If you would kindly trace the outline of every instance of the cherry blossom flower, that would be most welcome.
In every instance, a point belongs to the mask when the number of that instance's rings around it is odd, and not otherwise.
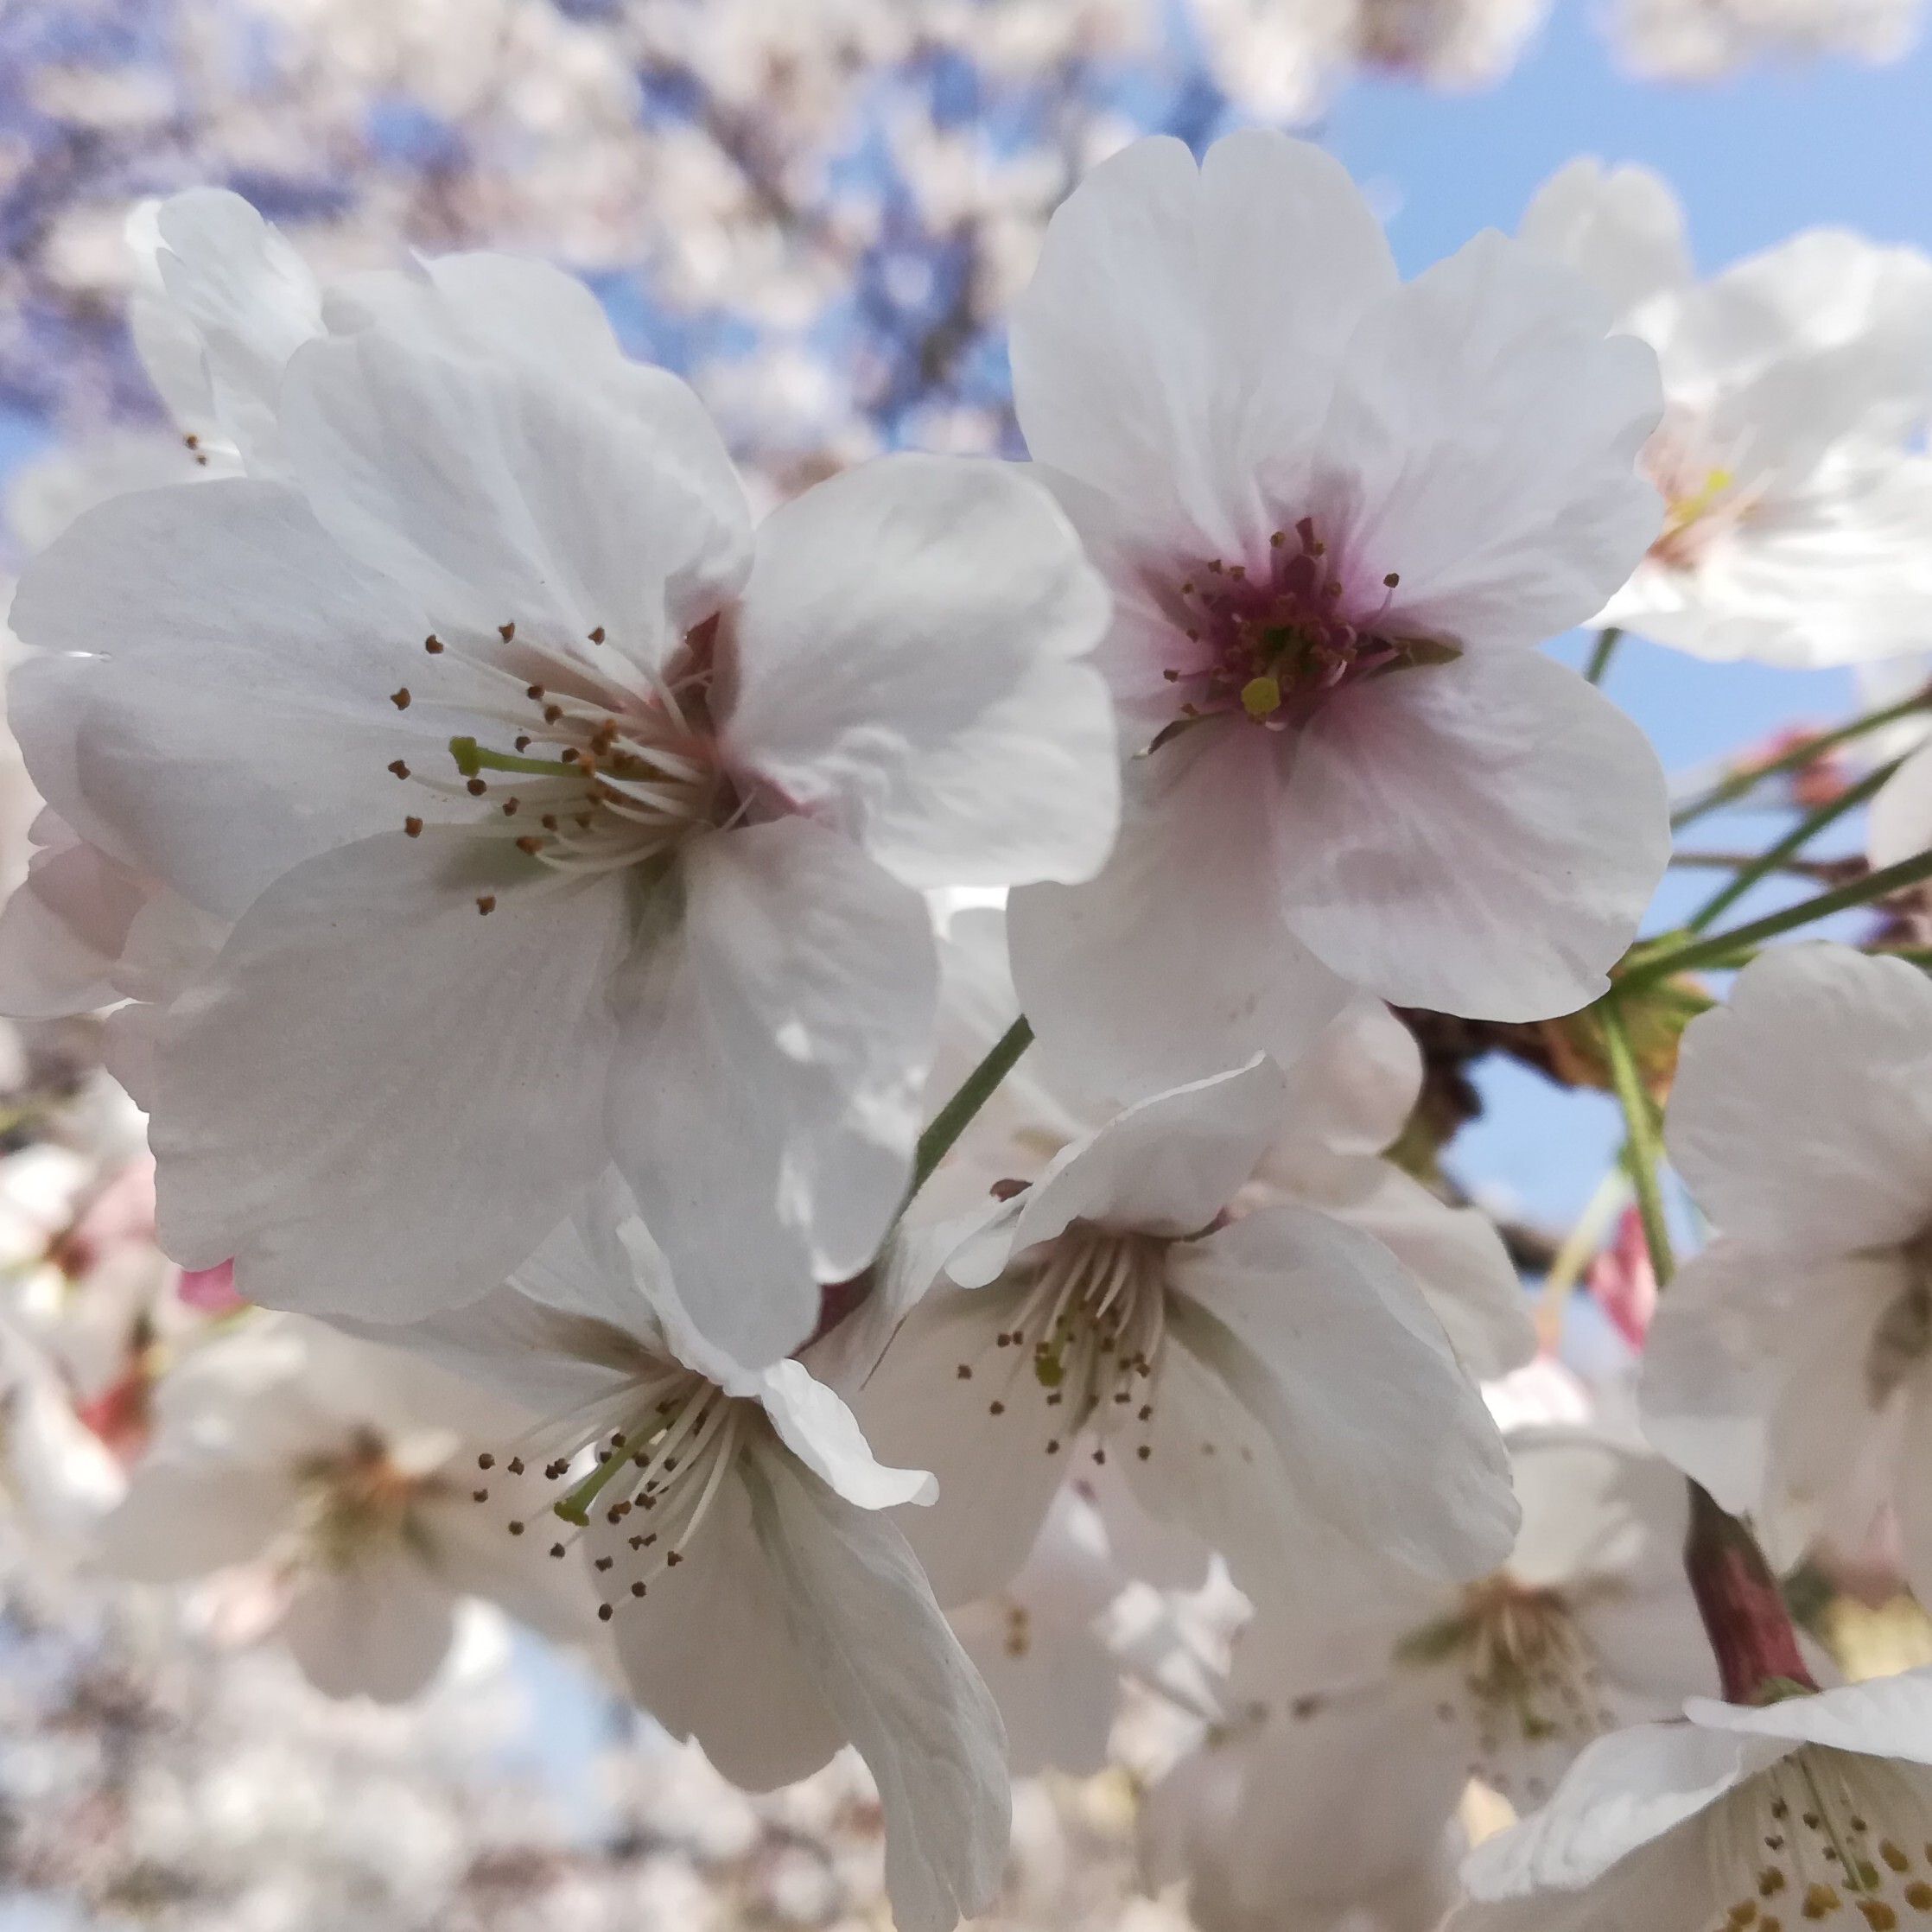
[[[333,1696],[364,1694],[389,1702],[413,1697],[431,1680],[450,1648],[461,1597],[491,1598],[553,1637],[583,1636],[595,1628],[582,1579],[510,1543],[474,1505],[473,1444],[520,1428],[528,1420],[423,1363],[294,1317],[263,1316],[196,1349],[162,1381],[156,1396],[159,1429],[118,1509],[100,1526],[102,1558],[111,1572],[143,1581],[178,1583],[245,1565],[258,1570],[278,1609],[274,1624],[311,1681]]]
[[[1646,1434],[1733,1513],[1749,1513],[1775,1567],[1794,1565],[1821,1530],[1856,1546],[1887,1503],[1897,1511],[1906,1573],[1919,1592],[1932,1592],[1932,1112],[1923,1073],[1932,1057],[1932,986],[1914,967],[1823,942],[1772,950],[1739,973],[1727,1005],[1700,1016],[1687,1030],[1665,1131],[1670,1158],[1716,1230],[1710,1245],[1681,1268],[1651,1325],[1641,1394]]]
[[[1289,1068],[1281,1130],[1227,1206],[1231,1217],[1276,1204],[1311,1208],[1376,1237],[1412,1273],[1466,1370],[1483,1381],[1500,1377],[1528,1361],[1535,1336],[1520,1281],[1491,1221],[1477,1208],[1452,1208],[1382,1154],[1405,1128],[1422,1089],[1423,1066],[1415,1038],[1381,1001],[1354,998]],[[1101,1129],[1116,1110],[1067,1088],[1035,1054],[1017,1065],[913,1204],[913,1216],[935,1218],[977,1210],[999,1183],[1034,1179],[1066,1145]],[[944,946],[940,1052],[929,1091],[948,1095],[1020,1014],[1007,967],[1002,918],[995,909],[976,908],[953,915]]]
[[[1287,1060],[1358,986],[1398,1002],[1488,1018],[1544,1018],[1589,1001],[1628,943],[1666,858],[1663,776],[1640,731],[1578,676],[1532,648],[1597,609],[1641,557],[1656,527],[1656,498],[1633,465],[1660,408],[1654,359],[1641,344],[1605,336],[1608,318],[1581,279],[1493,233],[1403,286],[1374,214],[1331,156],[1254,130],[1219,142],[1199,168],[1179,141],[1143,140],[1096,169],[1057,213],[1011,332],[1017,410],[1032,452],[1115,591],[1115,622],[1103,651],[1128,755],[1124,829],[1108,868],[1090,885],[1024,890],[1011,903],[1015,978],[1045,1051],[1091,1088],[1124,1099],[1223,1070],[1262,1049]]]
[[[1191,1872],[1214,1864],[1213,1888],[1261,1924],[1269,1903],[1296,1924],[1324,1925],[1377,1899],[1431,1898],[1430,1926],[1450,1901],[1442,1855],[1466,1781],[1472,1776],[1524,1809],[1546,1799],[1575,1756],[1598,1734],[1641,1719],[1674,1714],[1685,1695],[1714,1690],[1718,1678],[1680,1562],[1687,1516],[1685,1484],[1668,1465],[1580,1429],[1550,1427],[1524,1430],[1509,1439],[1523,1525],[1505,1567],[1457,1592],[1366,1578],[1340,1565],[1328,1624],[1315,1631],[1262,1615],[1239,1637],[1224,1697],[1231,1719],[1211,1744],[1172,1774],[1181,1788],[1156,1798],[1159,1809],[1192,1817]],[[1229,1785],[1212,1811],[1192,1786]]]
[[[1893,1932],[1932,1908],[1932,1671],[1918,1670],[1754,1706],[1691,1698],[1680,1721],[1640,1725],[1599,1739],[1582,1754],[1544,1809],[1476,1849],[1463,1868],[1473,1902],[1452,1915],[1446,1932],[1626,1932],[1629,1928],[1838,1924]]]
[[[667,1262],[612,1176],[505,1286],[472,1306],[372,1332],[499,1392],[546,1418],[536,1430],[480,1458],[487,1473],[550,1484],[543,1501],[507,1517],[508,1540],[544,1546],[561,1563],[577,1542],[588,1557],[617,1657],[633,1694],[676,1736],[696,1738],[718,1770],[740,1786],[761,1790],[804,1776],[851,1741],[876,1779],[886,1818],[887,1892],[905,1932],[940,1932],[988,1903],[1002,1869],[1010,1803],[999,1711],[945,1621],[891,1508],[933,1499],[931,1475],[878,1464],[848,1408],[798,1359],[748,1371],[702,1338],[681,1301]],[[506,1524],[493,1495],[489,1517],[499,1538]]]
[[[1298,1560],[1310,1521],[1398,1566],[1456,1579],[1483,1575],[1505,1554],[1516,1524],[1500,1442],[1475,1389],[1414,1281],[1382,1243],[1316,1211],[1281,1202],[1228,1220],[1224,1211],[1283,1125],[1287,1077],[1267,1060],[1143,1102],[1059,1152],[1038,1180],[956,1231],[942,1281],[912,1310],[861,1396],[860,1414],[886,1453],[916,1458],[940,1476],[940,1501],[906,1528],[943,1603],[968,1602],[1018,1572],[1058,1489],[1069,1471],[1116,1464],[1144,1508],[1219,1549],[1244,1592],[1294,1596],[1311,1586]]]
[[[1700,283],[1694,279],[1679,207],[1666,182],[1645,169],[1579,159],[1567,165],[1534,197],[1519,229],[1524,241],[1586,275],[1618,313],[1618,326],[1653,345],[1660,359],[1668,402],[1663,422],[1643,451],[1643,467],[1666,499],[1665,524],[1642,562],[1597,619],[1700,656],[1802,666],[1845,664],[1922,648],[1932,622],[1932,463],[1918,445],[1932,403],[1932,263],[1913,248],[1878,246],[1842,230],[1808,230]]]
[[[164,1245],[190,1268],[235,1259],[237,1287],[253,1300],[399,1319],[467,1298],[515,1266],[613,1157],[631,1176],[699,1323],[744,1360],[772,1361],[810,1330],[817,1282],[851,1276],[874,1252],[906,1185],[937,978],[921,887],[1091,874],[1109,848],[1117,796],[1105,685],[1080,659],[1104,626],[1105,595],[1052,499],[1011,465],[894,455],[823,483],[752,529],[740,483],[693,396],[671,377],[626,361],[587,289],[537,265],[470,256],[342,284],[325,304],[344,331],[301,346],[276,386],[275,457],[294,482],[248,477],[124,497],[95,509],[29,569],[13,621],[40,653],[15,679],[13,706],[42,791],[79,840],[104,954],[141,926],[154,881],[226,936],[213,961],[166,977],[151,1096]]]

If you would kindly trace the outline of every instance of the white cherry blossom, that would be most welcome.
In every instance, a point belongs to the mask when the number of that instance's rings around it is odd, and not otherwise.
[[[541,266],[469,256],[344,284],[324,304],[342,331],[301,345],[275,386],[276,481],[256,475],[130,496],[96,508],[29,569],[13,621],[40,654],[16,676],[11,703],[33,771],[118,920],[124,878],[184,902],[226,940],[159,1021],[152,1093],[164,1245],[191,1268],[233,1258],[251,1300],[399,1319],[462,1300],[516,1265],[613,1158],[629,1173],[700,1325],[744,1360],[774,1360],[810,1329],[817,1282],[850,1276],[870,1258],[905,1188],[937,978],[921,887],[1091,874],[1110,842],[1117,796],[1105,685],[1081,659],[1105,624],[1105,595],[1052,499],[1013,466],[900,454],[822,483],[753,529],[741,486],[696,398],[670,376],[626,361],[588,289]]]
[[[1635,1932],[1635,1929],[1823,1926],[1895,1932],[1932,1910],[1932,1671],[1917,1670],[1754,1706],[1691,1698],[1680,1721],[1640,1725],[1599,1739],[1580,1756],[1547,1807],[1521,1824],[1484,1842],[1465,1861],[1463,1878],[1473,1900],[1450,1917],[1445,1932]]]
[[[1335,1594],[1324,1627],[1291,1626],[1264,1613],[1238,1638],[1225,1698],[1231,1721],[1173,1776],[1185,1787],[1160,1799],[1163,1809],[1195,1818],[1189,1869],[1249,1918],[1265,1924],[1269,1907],[1311,1927],[1343,1920],[1351,1907],[1411,1899],[1433,1901],[1419,1922],[1430,1926],[1450,1901],[1441,1853],[1471,1776],[1526,1810],[1546,1799],[1575,1756],[1597,1735],[1637,1720],[1674,1714],[1685,1695],[1716,1690],[1717,1675],[1681,1567],[1687,1511],[1683,1479],[1660,1459],[1631,1452],[1583,1429],[1527,1429],[1509,1439],[1522,1527],[1505,1566],[1458,1591],[1332,1566]],[[1231,1786],[1211,1814],[1195,1784]]]
[[[1411,1275],[1382,1243],[1314,1210],[1279,1202],[1228,1220],[1224,1211],[1281,1130],[1290,1084],[1267,1060],[1141,1103],[1058,1153],[1038,1180],[956,1231],[943,1278],[906,1318],[859,1400],[860,1414],[883,1452],[932,1466],[942,1483],[938,1504],[906,1527],[943,1603],[970,1601],[1016,1573],[1065,1477],[1113,1464],[1149,1513],[1186,1529],[1226,1556],[1236,1582],[1250,1595],[1300,1596],[1303,1527],[1311,1522],[1398,1566],[1452,1579],[1483,1575],[1505,1554],[1516,1522],[1501,1446],[1476,1389]]]
[[[1641,1393],[1648,1436],[1733,1513],[1750,1513],[1774,1567],[1793,1566],[1821,1530],[1856,1546],[1887,1505],[1896,1515],[1906,1574],[1921,1593],[1932,1592],[1932,982],[1905,962],[1868,957],[1835,944],[1813,943],[1774,949],[1740,972],[1726,1004],[1697,1018],[1687,1030],[1665,1131],[1670,1157],[1715,1230],[1710,1245],[1681,1266],[1649,1329]]]
[[[163,1379],[155,1396],[157,1430],[118,1507],[101,1527],[102,1559],[115,1574],[174,1584],[249,1565],[276,1606],[275,1624],[309,1680],[333,1696],[362,1693],[385,1701],[411,1698],[429,1681],[450,1649],[461,1598],[486,1597],[555,1637],[583,1637],[595,1628],[583,1582],[505,1539],[473,1502],[475,1444],[521,1429],[530,1419],[423,1363],[291,1316],[259,1316],[197,1348]]]
[[[1016,408],[1032,453],[1113,588],[1116,619],[1102,655],[1121,713],[1128,801],[1114,859],[1090,885],[1024,890],[1011,903],[1016,980],[1046,1052],[1092,1088],[1125,1099],[1222,1071],[1262,1049],[1287,1060],[1358,986],[1398,1002],[1501,1020],[1544,1017],[1586,1004],[1630,941],[1667,855],[1663,777],[1641,732],[1581,678],[1533,647],[1589,615],[1621,584],[1656,531],[1657,499],[1634,465],[1661,408],[1654,358],[1640,343],[1607,337],[1608,314],[1579,276],[1491,232],[1405,286],[1374,215],[1335,160],[1310,146],[1255,130],[1220,141],[1199,167],[1177,140],[1142,140],[1094,170],[1056,214],[1011,329]]]
[[[1914,248],[1878,246],[1844,230],[1811,229],[1700,283],[1693,273],[1681,212],[1666,182],[1646,169],[1579,159],[1567,164],[1533,199],[1520,226],[1524,241],[1586,275],[1618,313],[1618,325],[1657,350],[1668,401],[1663,422],[1643,451],[1643,467],[1666,499],[1665,524],[1642,562],[1597,618],[1702,657],[1801,666],[1846,664],[1923,648],[1932,623],[1932,467],[1920,440],[1932,403],[1932,262]]]
[[[798,1359],[749,1371],[703,1340],[678,1296],[668,1264],[613,1176],[502,1287],[471,1306],[373,1332],[502,1393],[546,1418],[530,1435],[491,1454],[491,1471],[550,1485],[535,1509],[508,1516],[490,1501],[494,1534],[543,1546],[561,1563],[581,1541],[601,1599],[599,1610],[632,1694],[677,1737],[696,1737],[721,1772],[740,1786],[761,1790],[807,1776],[849,1740],[874,1773],[886,1817],[887,1891],[904,1932],[940,1932],[988,1903],[1003,1867],[1010,1803],[1000,1713],[940,1611],[913,1553],[889,1510],[933,1500],[932,1476],[877,1463],[848,1408]]]
[[[1520,1281],[1492,1223],[1477,1208],[1452,1208],[1382,1154],[1406,1126],[1420,1092],[1424,1069],[1415,1038],[1381,1001],[1357,995],[1329,1023],[1290,1068],[1281,1130],[1227,1207],[1232,1216],[1274,1204],[1309,1207],[1377,1238],[1411,1271],[1467,1370],[1483,1381],[1502,1376],[1529,1361],[1535,1336]],[[1067,1087],[1038,1054],[1028,1053],[1009,1075],[913,1204],[920,1218],[976,1211],[999,1182],[1036,1179],[1062,1147],[1103,1127],[1117,1110]],[[940,1052],[928,1091],[944,1099],[1020,1014],[1007,968],[1003,920],[996,909],[976,908],[954,914],[943,946]]]

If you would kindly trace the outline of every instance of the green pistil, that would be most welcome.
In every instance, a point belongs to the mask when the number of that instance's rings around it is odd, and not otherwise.
[[[456,736],[448,740],[448,748],[460,772],[467,778],[474,777],[482,768],[552,777],[574,778],[584,776],[581,767],[574,764],[528,758],[480,747],[473,737]]]
[[[664,1428],[665,1418],[654,1407],[619,1433],[626,1446],[621,1450],[613,1447],[607,1452],[609,1457],[551,1506],[556,1516],[581,1528],[588,1524],[589,1508],[628,1461],[642,1452],[641,1446]]]

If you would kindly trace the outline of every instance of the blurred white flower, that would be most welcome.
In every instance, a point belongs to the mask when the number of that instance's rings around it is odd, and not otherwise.
[[[1893,1932],[1932,1908],[1932,1671],[1918,1670],[1752,1707],[1693,1697],[1680,1722],[1645,1724],[1599,1739],[1582,1754],[1545,1808],[1472,1852],[1462,1872],[1473,1901],[1451,1916],[1445,1932],[1630,1932],[1629,1929],[1853,1922],[1854,1912],[1872,1932]]]
[[[239,1290],[258,1301],[398,1318],[457,1301],[517,1264],[613,1154],[627,1169],[700,1322],[745,1359],[773,1360],[811,1328],[817,1281],[850,1276],[872,1255],[905,1187],[937,978],[920,886],[1090,875],[1111,839],[1116,796],[1105,686],[1080,659],[1104,625],[1105,595],[1049,497],[1014,467],[900,454],[823,484],[752,530],[740,484],[696,399],[672,377],[626,361],[582,285],[537,265],[470,256],[342,283],[327,299],[346,333],[309,341],[280,376],[268,441],[302,487],[251,479],[130,496],[101,505],[32,565],[14,616],[41,654],[15,681],[16,720],[60,818],[82,841],[59,864],[88,870],[81,917],[15,922],[29,947],[84,929],[87,957],[145,931],[151,880],[232,935],[205,971],[207,934],[173,951],[163,997],[189,980],[165,1027],[152,1093],[165,1245],[189,1267],[236,1258]],[[240,238],[200,225],[208,283],[251,276],[263,230],[238,217]],[[190,245],[169,203],[159,223],[176,255]]]
[[[797,1359],[752,1372],[711,1347],[690,1324],[668,1266],[613,1177],[505,1286],[477,1303],[404,1326],[367,1329],[504,1394],[547,1418],[515,1453],[491,1457],[520,1483],[540,1454],[544,1481],[562,1486],[554,1515],[582,1528],[618,1657],[635,1697],[677,1737],[695,1736],[727,1777],[758,1790],[804,1776],[850,1740],[876,1778],[887,1821],[887,1884],[898,1922],[910,1932],[945,1932],[961,1915],[983,1910],[999,1881],[1010,1817],[999,1712],[946,1624],[890,1509],[932,1500],[932,1477],[876,1463],[849,1409]],[[509,1521],[512,1541],[550,1541],[538,1506]]]
[[[1878,246],[1845,231],[1811,229],[1700,283],[1694,276],[1681,210],[1665,181],[1646,169],[1578,158],[1559,171],[1533,198],[1519,229],[1525,243],[1584,273],[1617,312],[1618,326],[1656,348],[1668,397],[1665,416],[1642,461],[1666,501],[1665,525],[1628,582],[1596,619],[1706,658],[1802,665],[1844,664],[1926,648],[1932,641],[1932,461],[1919,447],[1932,401],[1932,263],[1914,248]]]
[[[1648,1437],[1735,1514],[1749,1514],[1775,1568],[1789,1568],[1822,1530],[1850,1548],[1861,1543],[1882,1508],[1896,1512],[1906,1575],[1921,1592],[1932,1593],[1932,982],[1904,961],[1871,958],[1834,944],[1777,947],[1740,972],[1726,1004],[1694,1020],[1685,1035],[1665,1131],[1670,1158],[1715,1230],[1710,1244],[1681,1268],[1650,1327],[1641,1392]]]
[[[1289,1924],[1325,1928],[1358,1905],[1381,1910],[1385,1923],[1432,1925],[1453,1895],[1442,1851],[1456,1839],[1456,1808],[1471,1776],[1525,1811],[1546,1799],[1576,1755],[1599,1734],[1642,1719],[1674,1714],[1684,1696],[1716,1690],[1717,1675],[1681,1564],[1687,1512],[1685,1483],[1668,1465],[1577,1429],[1524,1430],[1509,1443],[1523,1526],[1505,1567],[1459,1592],[1425,1592],[1338,1570],[1326,1625],[1297,1627],[1262,1615],[1238,1638],[1225,1697],[1231,1721],[1154,1795],[1147,1829],[1177,1840],[1196,1889],[1233,1907],[1233,1922],[1267,1925],[1271,1907]]]
[[[1038,1180],[933,1246],[945,1275],[911,1312],[864,1389],[859,1410],[883,1452],[917,1459],[939,1474],[940,1501],[906,1528],[943,1603],[963,1603],[1018,1573],[1057,1490],[1071,1470],[1114,1463],[1149,1513],[1196,1535],[1226,1558],[1236,1584],[1251,1596],[1300,1593],[1305,1527],[1312,1522],[1393,1563],[1454,1579],[1483,1574],[1503,1555],[1516,1525],[1500,1442],[1476,1391],[1411,1275],[1380,1242],[1314,1210],[1277,1202],[1228,1219],[1224,1211],[1281,1131],[1291,1087],[1278,1068],[1262,1059],[1246,1069],[1141,1103],[1058,1153]]]
[[[480,1440],[499,1439],[530,1420],[409,1356],[291,1317],[260,1316],[195,1348],[162,1379],[154,1397],[156,1431],[121,1503],[100,1528],[101,1557],[111,1572],[144,1581],[177,1583],[247,1565],[264,1611],[313,1683],[329,1694],[400,1700],[421,1692],[449,1652],[460,1597],[489,1598],[555,1637],[582,1636],[594,1627],[582,1578],[506,1540],[474,1502],[469,1464]]]
[[[1199,168],[1178,141],[1145,140],[1095,171],[1059,210],[1012,327],[1016,408],[1033,454],[1115,593],[1115,623],[1101,656],[1122,715],[1128,804],[1115,856],[1091,885],[1023,890],[1010,903],[1016,982],[1047,1057],[1076,1083],[1124,1098],[1220,1071],[1261,1049],[1290,1059],[1358,985],[1397,1002],[1490,1018],[1541,1018],[1587,1002],[1628,943],[1666,858],[1665,781],[1643,733],[1582,679],[1532,647],[1588,615],[1624,578],[1656,530],[1656,499],[1633,464],[1660,407],[1654,357],[1639,343],[1605,335],[1606,317],[1582,280],[1493,233],[1402,286],[1378,222],[1338,163],[1313,148],[1255,130],[1219,142]]]
[[[1802,59],[1846,54],[1875,63],[1903,57],[1917,39],[1922,13],[1920,0],[1616,0],[1606,23],[1612,41],[1633,71],[1643,76],[1687,80],[1711,80],[1764,56]]]

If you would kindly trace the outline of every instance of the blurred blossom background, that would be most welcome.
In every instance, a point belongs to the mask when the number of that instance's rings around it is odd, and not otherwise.
[[[1932,249],[1932,62],[1913,0],[0,0],[0,577],[107,494],[194,473],[133,350],[129,210],[143,198],[208,183],[245,194],[327,276],[422,251],[487,247],[548,257],[586,279],[630,351],[691,381],[769,502],[890,448],[1024,455],[1012,416],[1003,324],[1052,210],[1086,169],[1143,132],[1176,134],[1198,152],[1234,126],[1277,124],[1327,144],[1364,186],[1408,275],[1489,226],[1513,231],[1535,189],[1576,154],[1646,163],[1675,187],[1700,273],[1820,224]],[[473,1601],[429,1690],[396,1706],[324,1697],[275,1640],[276,1579],[264,1567],[177,1592],[104,1581],[82,1535],[153,1427],[152,1388],[181,1338],[236,1317],[221,1282],[180,1276],[156,1251],[140,1120],[101,1071],[88,1022],[9,1029],[0,1056],[0,1932],[76,1927],[400,1929],[885,1925],[877,1802],[849,1753],[803,1787],[747,1799],[569,1655]],[[1141,1869],[1134,1835],[1139,1795],[1202,1731],[1185,1694],[1128,1681],[1104,1770],[1022,1779],[1002,1925],[1180,1930],[1185,1906]],[[1550,1084],[1528,1052],[1444,1053],[1467,1121],[1447,1153],[1446,1179],[1503,1221],[1532,1290],[1611,1160],[1622,1131],[1607,1096]],[[1792,728],[1831,721],[1884,693],[1846,671],[1709,663],[1630,639],[1608,681],[1688,787]],[[1643,1266],[1607,1223],[1563,1346],[1582,1382],[1615,1383],[1642,1323]],[[21,875],[34,802],[11,747],[0,760],[0,873]],[[1667,879],[1656,918],[1668,924],[1709,887],[1681,871]],[[1204,1656],[1222,1636],[1212,1600],[1183,1606]],[[1744,814],[1723,835],[1753,850],[1784,821]],[[1754,887],[1742,917],[1812,888],[1789,878]],[[1823,860],[1863,849],[1854,814],[1814,848]],[[1561,1401],[1528,1388],[1524,1415]]]

